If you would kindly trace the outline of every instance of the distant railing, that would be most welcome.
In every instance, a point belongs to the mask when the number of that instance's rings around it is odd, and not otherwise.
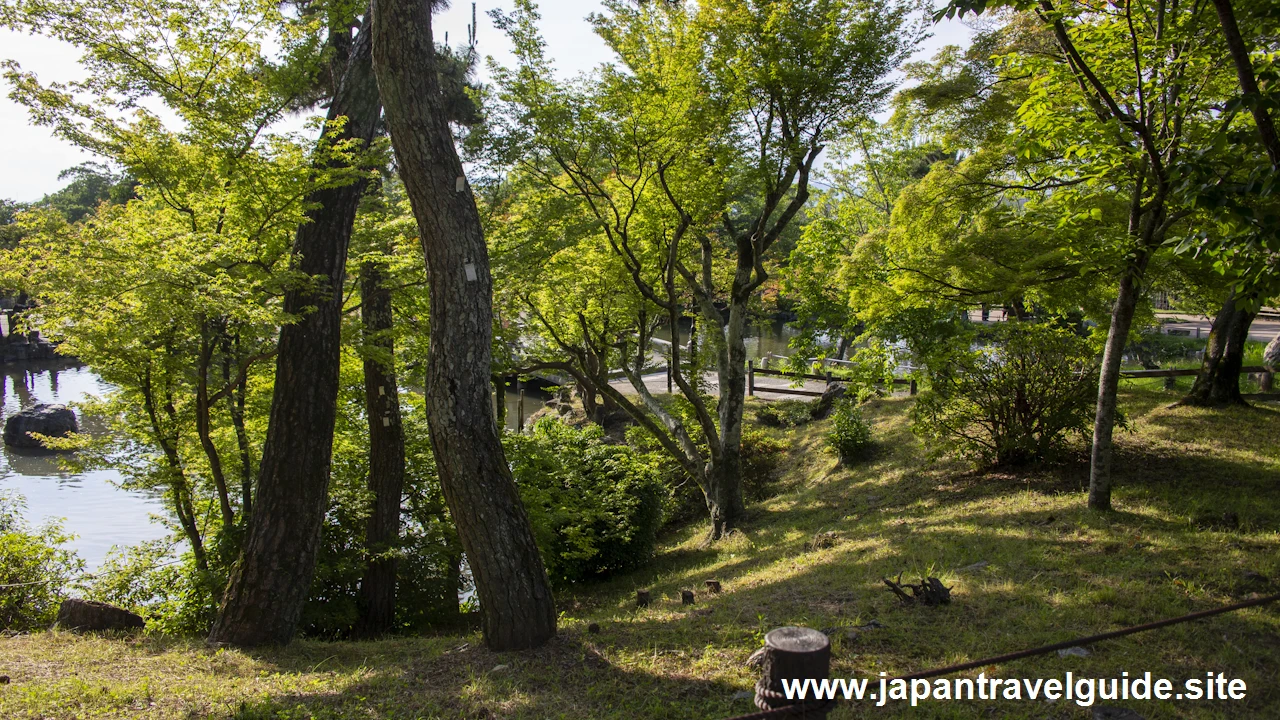
[[[830,371],[822,375],[803,373],[798,374],[755,367],[754,361],[748,361],[748,396],[753,396],[758,392],[815,397],[822,397],[822,392],[786,387],[762,386],[756,384],[755,375],[793,379],[801,379],[822,381],[828,384],[839,379]],[[895,378],[891,381],[892,386],[907,386],[911,395],[917,394],[918,390],[917,381],[912,378]],[[875,384],[885,384],[882,380]]]
[[[1127,379],[1186,377],[1193,377],[1199,374],[1199,369],[1191,368],[1187,369],[1164,369],[1142,370],[1121,370],[1121,377]],[[1256,373],[1267,374],[1271,372],[1268,368],[1260,366],[1245,366],[1240,369],[1240,374],[1252,374]]]

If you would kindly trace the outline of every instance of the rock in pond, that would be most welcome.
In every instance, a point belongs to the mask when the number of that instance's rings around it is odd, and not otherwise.
[[[52,437],[63,437],[78,430],[78,426],[75,413],[64,405],[46,404],[39,404],[8,417],[5,423],[3,438],[4,444],[10,447],[25,449],[38,449],[44,447],[42,443],[28,433],[35,433]]]

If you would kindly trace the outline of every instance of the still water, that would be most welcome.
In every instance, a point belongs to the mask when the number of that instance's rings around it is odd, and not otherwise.
[[[92,570],[99,565],[113,545],[124,546],[167,536],[168,532],[161,524],[152,521],[151,515],[164,512],[161,500],[145,493],[121,490],[117,484],[121,477],[114,471],[94,471],[76,474],[66,473],[59,468],[57,455],[4,447],[0,462],[0,492],[21,494],[26,500],[25,518],[35,526],[49,519],[62,518],[64,530],[77,535],[71,546]],[[59,362],[0,365],[0,424],[10,414],[39,403],[71,404],[108,391],[108,386],[86,368]],[[81,431],[94,432],[96,428],[81,421]]]

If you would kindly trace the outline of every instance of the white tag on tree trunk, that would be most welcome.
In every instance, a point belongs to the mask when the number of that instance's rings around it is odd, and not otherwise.
[[[385,386],[379,386],[378,390],[379,394],[379,396],[384,396],[385,394]]]
[[[383,427],[389,427],[390,425],[390,419],[386,417],[382,418],[382,423]]]
[[[477,274],[475,264],[471,262],[468,262],[464,264],[465,275],[468,282],[475,282],[477,279]]]
[[[456,192],[460,193],[464,191],[466,182],[464,176],[459,176],[456,178],[456,182],[455,186]]]

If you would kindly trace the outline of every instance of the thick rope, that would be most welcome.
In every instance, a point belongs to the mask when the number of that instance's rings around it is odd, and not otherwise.
[[[887,678],[885,681],[927,679],[990,665],[1000,664],[1023,658],[1046,654],[1057,650],[1086,645],[1174,625],[1280,601],[1280,593],[1207,610],[1200,611],[1181,616],[1021,651],[1014,652],[959,664]],[[766,720],[785,717],[802,717],[807,713],[819,713],[815,717],[823,717],[836,700],[808,701],[799,705],[787,706],[736,717],[728,720]],[[761,686],[758,682],[757,693],[758,698]],[[767,691],[772,695],[777,695],[772,691]]]

